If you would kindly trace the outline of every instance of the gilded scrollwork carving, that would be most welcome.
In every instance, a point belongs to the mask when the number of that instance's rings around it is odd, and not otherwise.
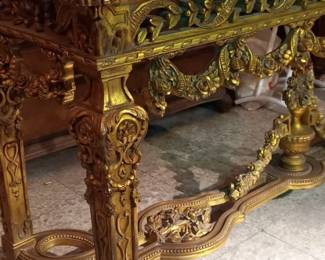
[[[74,78],[74,64],[71,62],[63,62],[62,58],[56,54],[52,52],[46,52],[47,59],[53,63],[52,68],[48,72],[41,75],[30,75],[26,76],[27,82],[23,89],[21,89],[25,97],[34,97],[44,99],[56,98],[60,102],[64,104],[71,103],[74,99],[75,92],[76,88]]]
[[[21,85],[25,84],[26,79],[19,74],[18,75],[16,63],[14,56],[8,54],[4,55],[0,57],[0,74],[1,86],[0,91],[1,103],[0,101],[1,114],[0,121],[2,126],[6,126],[7,129],[14,124],[17,115],[16,111],[20,109],[21,105],[21,99],[22,99],[20,95],[15,95],[16,90],[15,88],[17,84]]]
[[[162,57],[152,62],[150,69],[150,76],[149,91],[154,100],[154,105],[162,116],[164,115],[167,105],[165,98],[168,95],[173,95],[187,98],[191,100],[197,100],[208,97],[217,91],[220,86],[221,88],[222,81],[216,69],[216,62],[212,63],[209,67],[207,71],[199,75],[184,75],[168,58]]]
[[[313,50],[312,51],[313,55],[318,56],[316,57],[324,58],[325,56],[325,37],[317,37],[316,41],[316,45],[315,45]]]
[[[181,9],[175,2],[170,0],[166,1],[160,0],[150,0],[152,1],[147,1],[139,5],[136,10],[131,13],[130,18],[130,27],[131,35],[136,38],[136,44],[142,44],[149,36],[151,40],[155,40],[159,35],[164,26],[167,26],[168,30],[174,28],[178,23],[181,17]],[[150,15],[150,13],[158,9],[163,9],[166,10],[158,15]],[[149,25],[145,27],[141,26],[147,19]]]
[[[325,139],[325,122],[323,113],[318,108],[317,98],[313,94],[313,88],[314,76],[309,52],[318,57],[325,57],[324,52],[324,37],[316,37],[311,31],[307,30],[303,32],[303,41],[300,47],[302,53],[297,57],[295,65],[296,65],[296,76],[295,80],[289,82],[295,87],[289,89],[285,96],[288,100],[288,97],[295,97],[296,102],[293,102],[289,108],[294,109],[298,114],[297,116],[301,119],[298,122],[302,121],[308,126],[313,128],[317,135],[323,139]],[[300,141],[310,142],[311,137],[307,136]],[[306,23],[307,28],[311,28],[313,24]],[[302,116],[299,114],[300,110],[304,110],[304,115]]]
[[[108,149],[106,153],[106,162],[109,168],[107,169],[109,173],[107,177],[111,187],[122,191],[136,181],[136,169],[141,157],[141,155],[137,147],[147,131],[147,123],[148,119],[145,110],[138,108],[132,108],[118,113],[107,119],[106,120],[107,134],[106,132],[105,147]]]
[[[306,114],[305,118],[309,124],[315,131],[318,136],[322,139],[325,140],[325,119],[324,115],[319,109],[316,103],[314,106],[309,107]]]
[[[10,53],[3,53],[0,56],[0,150],[1,148],[0,157],[1,162],[0,167],[0,176],[1,206],[1,213],[3,228],[7,241],[3,240],[3,244],[4,250],[8,256],[14,257],[15,252],[14,245],[20,242],[22,243],[32,235],[32,225],[29,207],[26,196],[25,178],[24,167],[22,166],[23,160],[21,156],[22,151],[22,147],[20,127],[21,120],[20,111],[22,104],[22,98],[16,94],[16,85],[22,84],[26,81],[16,73],[16,66],[14,58]],[[0,37],[1,45],[4,45],[4,39]],[[3,52],[5,46],[1,47]]]
[[[308,152],[311,141],[315,138],[315,132],[310,126],[310,122],[303,122],[302,118],[306,113],[309,107],[313,107],[316,103],[316,99],[313,93],[313,89],[314,77],[312,68],[306,67],[303,71],[297,70],[299,69],[294,70],[293,76],[288,81],[288,88],[284,93],[284,99],[292,118],[291,123],[290,135],[288,135],[281,140],[280,147],[284,153],[282,157],[282,166],[287,169],[293,171],[303,171],[305,167],[305,158],[304,153]],[[311,61],[306,60],[307,64]]]

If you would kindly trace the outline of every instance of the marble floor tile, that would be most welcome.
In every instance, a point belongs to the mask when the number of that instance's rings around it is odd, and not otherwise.
[[[245,221],[237,225],[232,229],[228,238],[224,245],[219,249],[215,252],[207,256],[202,257],[197,260],[216,260],[220,258],[221,256],[230,251],[234,250],[242,243],[250,239],[260,232],[258,229],[253,226],[249,226]],[[243,259],[239,258],[235,260],[241,260]]]
[[[85,176],[86,178],[86,172],[81,166],[78,159],[78,148],[71,148],[56,153],[48,155],[32,161],[27,163],[29,181],[33,183],[34,179],[38,179],[39,176],[44,176],[42,169],[46,169],[46,176],[47,176],[64,186],[68,189],[82,196],[84,195],[86,188],[84,181]]]
[[[90,212],[88,204],[80,197],[76,197],[65,199],[61,196],[61,204],[54,203],[51,207],[46,207],[47,213],[43,214],[38,214],[33,217],[33,221],[34,229],[37,232],[48,230],[57,229],[77,229],[87,231],[91,230],[91,225]],[[63,196],[67,194],[62,194]],[[41,211],[45,211],[44,209]]]
[[[150,172],[141,172],[139,177],[140,183],[139,181],[140,202],[139,206],[140,210],[141,210],[155,203],[167,200],[170,200],[181,193],[176,190],[177,182],[174,177],[176,173],[163,166],[158,166]]]
[[[316,258],[307,254],[301,250],[277,239],[263,232],[260,232],[247,240],[232,248],[229,248],[224,254],[217,256],[213,254],[207,257],[200,259],[203,260],[267,260],[320,260]]]
[[[295,191],[284,197],[274,200],[263,207],[256,210],[247,216],[247,220],[249,224],[255,226],[273,236],[287,243],[299,248],[309,254],[320,259],[325,259],[325,221],[325,208],[324,203],[325,199],[325,185],[308,191]]]
[[[63,228],[67,228],[87,230],[91,228],[90,214],[89,207],[83,197],[76,194],[59,183],[54,181],[49,184],[41,186],[30,185],[32,186],[30,190],[37,190],[38,192],[29,191],[31,211],[35,232],[43,231],[48,229]]]
[[[262,144],[264,140],[264,132],[270,128],[272,124],[272,119],[276,116],[273,112],[266,110],[263,111],[264,115],[259,112],[251,112],[255,115],[249,115],[248,112],[240,108],[235,108],[226,114],[217,114],[208,105],[194,110],[185,111],[175,116],[164,119],[151,125],[148,136],[145,140],[143,147],[143,162],[140,167],[145,173],[154,172],[158,165],[164,168],[164,173],[158,178],[164,178],[167,172],[171,172],[178,184],[175,189],[183,194],[175,197],[189,196],[196,194],[211,187],[221,187],[230,178],[241,171],[246,164],[255,159],[256,155],[256,151]],[[271,119],[269,123],[256,126],[256,122],[263,122],[267,119]],[[200,123],[194,120],[194,116],[200,116]],[[210,185],[215,182],[219,185]],[[254,128],[252,132],[252,125]]]
[[[77,160],[72,160],[75,156],[75,149],[69,149],[57,153],[28,162],[27,166],[28,174],[28,188],[31,207],[31,211],[34,224],[35,231],[42,231],[48,229],[69,227],[89,230],[90,226],[90,218],[89,207],[83,197],[83,193],[79,193],[74,190],[74,186],[68,185],[74,180],[72,176],[76,174],[75,168],[80,169]],[[83,180],[79,178],[74,182],[83,184]]]

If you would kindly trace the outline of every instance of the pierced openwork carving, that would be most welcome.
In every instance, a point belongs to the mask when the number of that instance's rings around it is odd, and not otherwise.
[[[220,2],[211,0],[193,1],[173,1],[151,0],[140,3],[136,2],[130,7],[117,1],[102,1],[38,0],[0,0],[0,20],[6,21],[10,18],[15,25],[20,25],[41,32],[50,30],[62,36],[76,48],[89,54],[99,56],[112,55],[136,48],[137,45],[142,45],[146,40],[155,41],[164,33],[173,34],[175,29],[185,29],[198,28],[209,29],[227,25],[228,22],[236,22],[240,17],[252,15],[284,12],[294,6],[307,9],[312,3],[305,1],[286,0],[276,1],[255,0],[240,2],[233,0],[228,0]]]
[[[209,0],[199,2],[191,0],[177,3],[170,1],[153,0],[142,3],[133,13],[131,17],[132,21],[131,24],[136,24],[138,28],[136,40],[138,44],[142,44],[147,39],[154,41],[158,38],[161,33],[165,31],[169,31],[175,28],[182,28],[197,27],[206,29],[218,27],[228,22],[235,22],[241,13],[242,14],[246,15],[258,12],[263,13],[271,13],[283,11],[289,9],[295,4],[295,0],[272,1],[258,0],[247,1],[239,3],[237,0],[228,0],[220,2]],[[300,6],[307,7],[307,2],[303,1],[300,2]],[[133,18],[136,17],[136,22]],[[162,9],[162,11],[157,10]]]
[[[47,73],[43,75],[35,75],[26,73],[26,69],[20,61],[18,56],[13,53],[9,48],[9,41],[1,35],[0,37],[1,52],[0,59],[0,116],[0,126],[3,130],[5,135],[13,137],[15,136],[20,137],[20,129],[19,125],[21,120],[19,112],[21,108],[23,99],[28,97],[49,98],[58,98],[64,103],[71,102],[74,97],[74,93],[75,89],[72,63],[66,63],[63,68],[59,58],[51,52],[48,53],[49,58],[55,60],[54,67]],[[19,150],[17,143],[10,142],[3,146],[4,155],[9,162],[8,169],[12,178],[12,186],[14,190],[15,184],[21,184],[21,181],[15,177],[17,169],[20,165],[18,156]],[[18,190],[14,193],[18,196]]]
[[[147,222],[145,225],[145,234],[147,237],[147,241],[152,239],[157,240],[162,243],[177,243],[181,242],[192,241],[198,238],[202,237],[211,231],[213,225],[210,221],[211,217],[211,207],[205,208],[187,208],[183,209],[175,208],[170,209],[161,211],[154,215],[147,217]]]

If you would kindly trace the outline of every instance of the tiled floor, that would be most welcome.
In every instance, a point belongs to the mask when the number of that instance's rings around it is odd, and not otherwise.
[[[142,146],[144,157],[140,169],[140,176],[141,208],[162,200],[193,195],[201,191],[215,188],[214,182],[222,186],[230,176],[241,171],[242,166],[255,158],[255,152],[262,143],[265,131],[271,127],[272,121],[276,114],[265,109],[253,112],[249,112],[237,107],[224,114],[218,114],[214,109],[213,104],[189,110],[152,124],[148,135]],[[296,191],[283,198],[275,200],[248,215],[245,222],[235,227],[225,247],[213,254],[201,259],[266,260],[300,260],[325,259],[325,185],[310,191]],[[76,157],[76,149],[69,149],[58,153],[29,162],[28,167],[29,194],[30,198],[35,231],[57,228],[74,228],[87,230],[91,228],[88,206],[83,199],[85,188],[83,180],[85,174]]]

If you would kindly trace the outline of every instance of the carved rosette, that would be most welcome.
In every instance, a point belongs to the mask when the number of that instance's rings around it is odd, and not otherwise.
[[[141,155],[138,149],[138,145],[145,135],[148,127],[148,121],[147,114],[142,108],[131,105],[127,107],[110,111],[106,115],[94,114],[86,112],[82,112],[76,116],[72,123],[71,131],[79,143],[80,149],[80,157],[82,164],[87,170],[87,175],[86,180],[87,188],[86,197],[91,207],[92,219],[96,227],[95,236],[98,240],[96,244],[97,255],[102,259],[109,259],[110,250],[114,250],[117,259],[133,259],[137,241],[130,241],[130,237],[137,238],[137,213],[138,193],[137,166],[140,160]],[[100,239],[104,237],[112,237],[111,239]],[[112,239],[117,235],[117,239]]]

